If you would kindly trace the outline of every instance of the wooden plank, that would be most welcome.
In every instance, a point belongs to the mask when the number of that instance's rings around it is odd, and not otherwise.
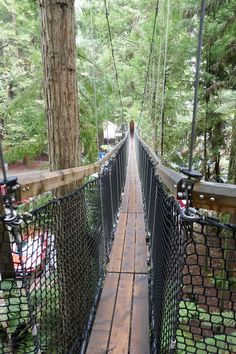
[[[86,352],[88,354],[103,354],[107,352],[108,342],[109,340],[112,321],[114,310],[117,292],[119,278],[119,274],[108,273],[106,277],[97,312],[95,320],[89,342]]]
[[[207,182],[199,182],[194,185],[193,192],[193,205],[198,208],[203,208],[213,210],[220,212],[227,212],[232,214],[236,214],[236,187],[235,185]]]
[[[144,219],[144,213],[138,213],[140,214],[136,214],[136,235],[135,256],[135,273],[148,273],[147,262],[147,252],[146,239],[146,235]]]
[[[129,201],[128,212],[130,212],[131,213],[136,211],[136,203],[135,198],[136,200],[135,196],[136,192],[135,194],[135,181],[133,178],[131,184],[130,188]]]
[[[78,167],[71,168],[52,172],[41,173],[40,175],[28,176],[19,177],[19,181],[20,187],[17,192],[17,198],[20,200],[41,194],[45,192],[53,190],[62,186],[64,186],[74,182],[82,180],[82,179],[100,171],[102,166],[106,162],[113,156],[115,156],[119,150],[125,142],[127,135],[126,137],[116,145],[112,151],[107,154],[104,158],[96,163],[90,165]]]
[[[130,354],[150,354],[149,339],[149,320],[148,297],[148,275],[137,275],[136,273],[134,284],[133,305],[132,316],[131,329],[130,350]]]
[[[130,327],[131,315],[132,297],[133,283],[133,274],[121,274],[120,279],[115,310],[110,340],[109,346],[108,353],[117,354],[123,354],[128,353],[129,345]]]
[[[110,261],[108,267],[108,272],[120,272],[121,270],[122,259],[123,253],[125,235],[126,229],[127,217],[127,213],[120,213],[120,217],[118,222],[118,226],[115,235],[114,241],[110,258]]]
[[[19,200],[44,193],[45,192],[50,191],[59,187],[67,185],[73,182],[81,180],[85,177],[89,176],[100,171],[100,167],[99,164],[94,164],[85,166],[52,172],[43,173],[38,176],[34,176],[28,177],[30,176],[19,177],[19,181],[20,187],[17,192],[17,196]]]
[[[130,179],[126,179],[126,182],[124,192],[123,198],[120,211],[123,212],[127,212],[128,210],[129,200],[130,184]]]
[[[143,203],[142,196],[141,185],[140,181],[136,183],[136,212],[143,212]]]
[[[126,230],[124,246],[123,254],[122,265],[121,271],[125,273],[130,273],[135,271],[134,267],[135,253],[135,213],[129,213],[128,216]]]

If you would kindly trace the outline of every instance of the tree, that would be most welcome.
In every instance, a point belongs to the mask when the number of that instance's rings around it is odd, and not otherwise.
[[[39,0],[41,16],[42,48],[44,72],[45,87],[46,114],[48,129],[48,135],[50,166],[50,170],[59,170],[78,166],[79,160],[79,119],[77,93],[76,56],[75,15],[74,0]],[[75,339],[73,334],[76,329],[79,334],[79,322],[75,322],[74,318],[80,314],[74,312],[71,299],[84,295],[78,293],[77,288],[83,281],[78,271],[74,276],[73,280],[77,287],[71,287],[71,271],[68,267],[66,257],[68,239],[68,218],[71,208],[71,204],[64,201],[63,206],[58,208],[55,218],[55,239],[57,259],[57,270],[60,281],[59,288],[59,299],[61,334],[60,339],[63,344],[63,349],[66,353],[73,346]],[[63,194],[73,187],[59,188],[59,194]],[[73,242],[73,235],[70,233],[71,242]],[[74,231],[74,237],[77,237],[77,231]],[[65,312],[67,315],[65,320],[63,320]],[[78,215],[74,212],[73,216]]]
[[[44,72],[46,113],[48,128],[48,137],[49,149],[50,167],[51,171],[69,168],[78,166],[79,162],[79,119],[77,93],[76,58],[75,25],[75,19],[74,0],[39,0],[41,19],[42,47]]]

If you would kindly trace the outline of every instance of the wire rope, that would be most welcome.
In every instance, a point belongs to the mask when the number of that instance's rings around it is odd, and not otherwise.
[[[97,96],[96,77],[95,58],[95,53],[94,48],[95,44],[94,37],[94,28],[93,15],[92,0],[90,0],[90,21],[91,41],[92,42],[91,49],[91,54],[93,65],[93,80],[94,100],[94,110],[96,125],[96,141],[98,158],[99,160],[99,138],[98,121],[98,117],[97,100]]]
[[[107,92],[106,82],[104,80],[104,86],[105,100],[105,104],[106,120],[106,124],[107,138],[108,152],[110,149],[110,147],[109,144],[110,146],[109,142],[110,144],[109,137],[108,121],[108,107]]]
[[[104,0],[105,12],[107,24],[109,37],[110,44],[112,56],[113,64],[115,73],[115,77],[117,85],[118,92],[120,103],[122,119],[123,123],[125,122],[124,117],[124,111],[122,97],[120,86],[119,78],[118,73],[116,61],[115,54],[112,37],[111,28],[110,24],[109,17],[108,7],[107,0]]]
[[[203,37],[204,27],[204,23],[206,4],[206,0],[202,0],[201,5],[200,23],[199,30],[198,39],[197,56],[196,69],[195,80],[194,99],[193,110],[192,123],[191,136],[190,145],[189,166],[189,171],[193,170],[192,169],[193,163],[193,154],[195,142],[196,130],[196,124],[198,105],[198,94],[199,86],[200,74],[200,70],[202,51]]]
[[[145,99],[146,99],[148,83],[150,72],[151,63],[153,50],[156,32],[157,22],[158,15],[159,9],[159,0],[157,0],[156,4],[154,21],[151,41],[149,54],[148,59],[148,63],[145,78],[144,90],[143,92],[141,106],[140,113],[137,126],[138,125],[139,127],[140,121],[141,121],[144,107]]]
[[[161,147],[160,151],[161,157],[163,157],[164,151],[164,115],[165,97],[166,77],[167,57],[168,46],[169,28],[170,8],[170,0],[168,0],[167,5],[166,25],[165,41],[164,54],[163,76],[162,89],[161,112],[160,110],[161,124],[160,130],[161,140]]]

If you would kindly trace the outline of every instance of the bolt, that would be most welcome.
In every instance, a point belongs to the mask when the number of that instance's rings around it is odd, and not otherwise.
[[[26,189],[28,192],[30,189],[30,187],[28,185]]]
[[[210,199],[211,202],[214,202],[215,200],[214,196],[213,198],[212,196]]]
[[[26,190],[25,186],[22,190],[23,190],[24,193]]]
[[[204,195],[201,194],[199,197],[200,200],[203,200],[205,198]]]

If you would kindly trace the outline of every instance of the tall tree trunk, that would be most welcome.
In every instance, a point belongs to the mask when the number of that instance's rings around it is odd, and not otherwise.
[[[235,113],[232,126],[232,134],[231,147],[230,158],[229,169],[228,178],[231,183],[236,184],[236,113]]]
[[[45,83],[46,111],[48,126],[48,135],[49,147],[50,167],[51,171],[79,166],[79,119],[77,93],[76,58],[75,33],[75,21],[74,0],[39,0],[41,16],[42,48],[44,69]]]
[[[39,0],[41,16],[42,48],[44,71],[46,107],[46,112],[48,127],[48,134],[50,166],[51,171],[75,167],[79,165],[79,120],[77,92],[76,58],[75,17],[74,0]],[[71,216],[71,204],[65,201],[60,209],[59,207],[55,217],[55,240],[57,259],[56,258],[59,283],[59,294],[60,324],[61,334],[57,333],[59,342],[58,345],[66,354],[71,349],[78,338],[81,334],[78,327],[82,323],[79,319],[79,314],[73,306],[73,299],[82,296],[85,288],[79,272],[72,275],[70,266],[74,265],[76,270],[76,263],[71,262],[69,267],[67,254],[69,238],[78,236],[76,232],[72,236],[71,231],[68,225],[68,221]],[[59,194],[64,193],[73,187],[71,186],[63,190],[60,188]],[[81,293],[77,290],[79,285]],[[78,253],[78,261],[81,261]],[[73,218],[78,214],[74,213]],[[74,334],[76,330],[76,339]],[[81,226],[83,219],[79,225]],[[75,286],[72,285],[74,281]]]

